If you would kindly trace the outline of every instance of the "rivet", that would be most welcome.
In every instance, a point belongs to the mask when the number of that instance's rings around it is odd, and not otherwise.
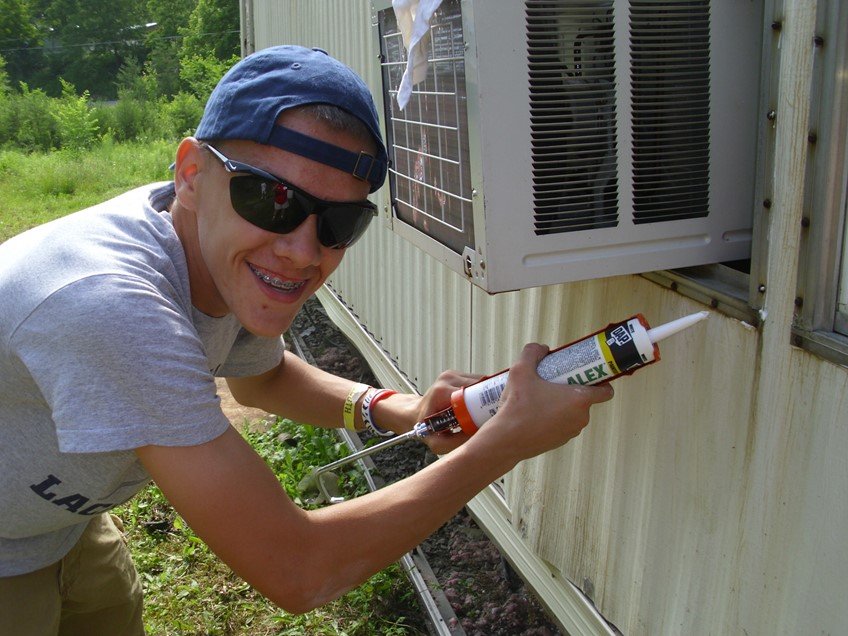
[[[772,200],[768,198],[764,199],[762,204],[765,209],[770,209],[772,206]]]
[[[767,119],[770,121],[774,121],[776,118],[776,111],[774,110],[770,110],[767,114]]]
[[[823,46],[824,42],[824,38],[820,35],[816,35],[813,40],[815,47],[819,47]]]
[[[817,142],[817,135],[816,131],[810,131],[808,134],[808,138],[807,138],[809,143],[814,144]]]
[[[804,228],[809,228],[810,224],[810,221],[809,217],[803,217],[801,221],[801,226]]]
[[[803,306],[803,298],[801,297],[796,297],[794,301],[795,306],[800,308],[801,307]]]
[[[759,294],[760,293],[765,293],[766,289],[766,287],[764,284],[760,284],[758,287]]]

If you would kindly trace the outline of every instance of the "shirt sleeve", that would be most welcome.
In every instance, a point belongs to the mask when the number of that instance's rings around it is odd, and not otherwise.
[[[256,336],[242,328],[239,333],[227,359],[217,375],[224,377],[247,377],[260,374],[270,370],[279,364],[284,354],[285,346],[282,337],[273,338]]]

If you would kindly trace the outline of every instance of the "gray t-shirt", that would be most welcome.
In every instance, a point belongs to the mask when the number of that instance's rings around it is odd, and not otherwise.
[[[281,338],[262,338],[249,334],[232,315],[212,319],[192,307],[185,254],[165,207],[174,195],[172,184],[153,184],[26,232],[0,244],[0,577],[33,571],[57,561],[75,544],[90,517],[128,500],[150,480],[132,449],[146,445],[198,445],[218,437],[230,426],[220,407],[213,376],[247,376],[265,372],[280,362],[284,349]]]

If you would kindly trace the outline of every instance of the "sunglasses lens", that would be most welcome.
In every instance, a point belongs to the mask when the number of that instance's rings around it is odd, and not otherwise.
[[[365,231],[374,215],[374,211],[362,206],[347,205],[343,206],[330,206],[324,209],[319,216],[318,229],[318,238],[322,245],[333,248],[346,248],[353,244]]]
[[[244,219],[263,230],[284,234],[294,231],[312,212],[318,214],[318,238],[321,244],[330,248],[344,248],[349,246],[362,235],[376,212],[376,207],[369,203],[357,204],[344,203],[336,205],[318,200],[298,190],[256,175],[239,175],[230,178],[230,194],[232,207]]]
[[[308,210],[303,208],[294,197],[289,200],[283,186],[268,179],[252,175],[232,177],[230,181],[230,194],[232,207],[244,219],[263,230],[284,234],[294,230],[310,215]]]

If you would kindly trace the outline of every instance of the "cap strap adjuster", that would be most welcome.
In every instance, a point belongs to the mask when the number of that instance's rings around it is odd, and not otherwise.
[[[374,156],[361,150],[351,172],[352,176],[357,179],[363,181],[370,181],[371,172],[375,164],[375,160]]]

